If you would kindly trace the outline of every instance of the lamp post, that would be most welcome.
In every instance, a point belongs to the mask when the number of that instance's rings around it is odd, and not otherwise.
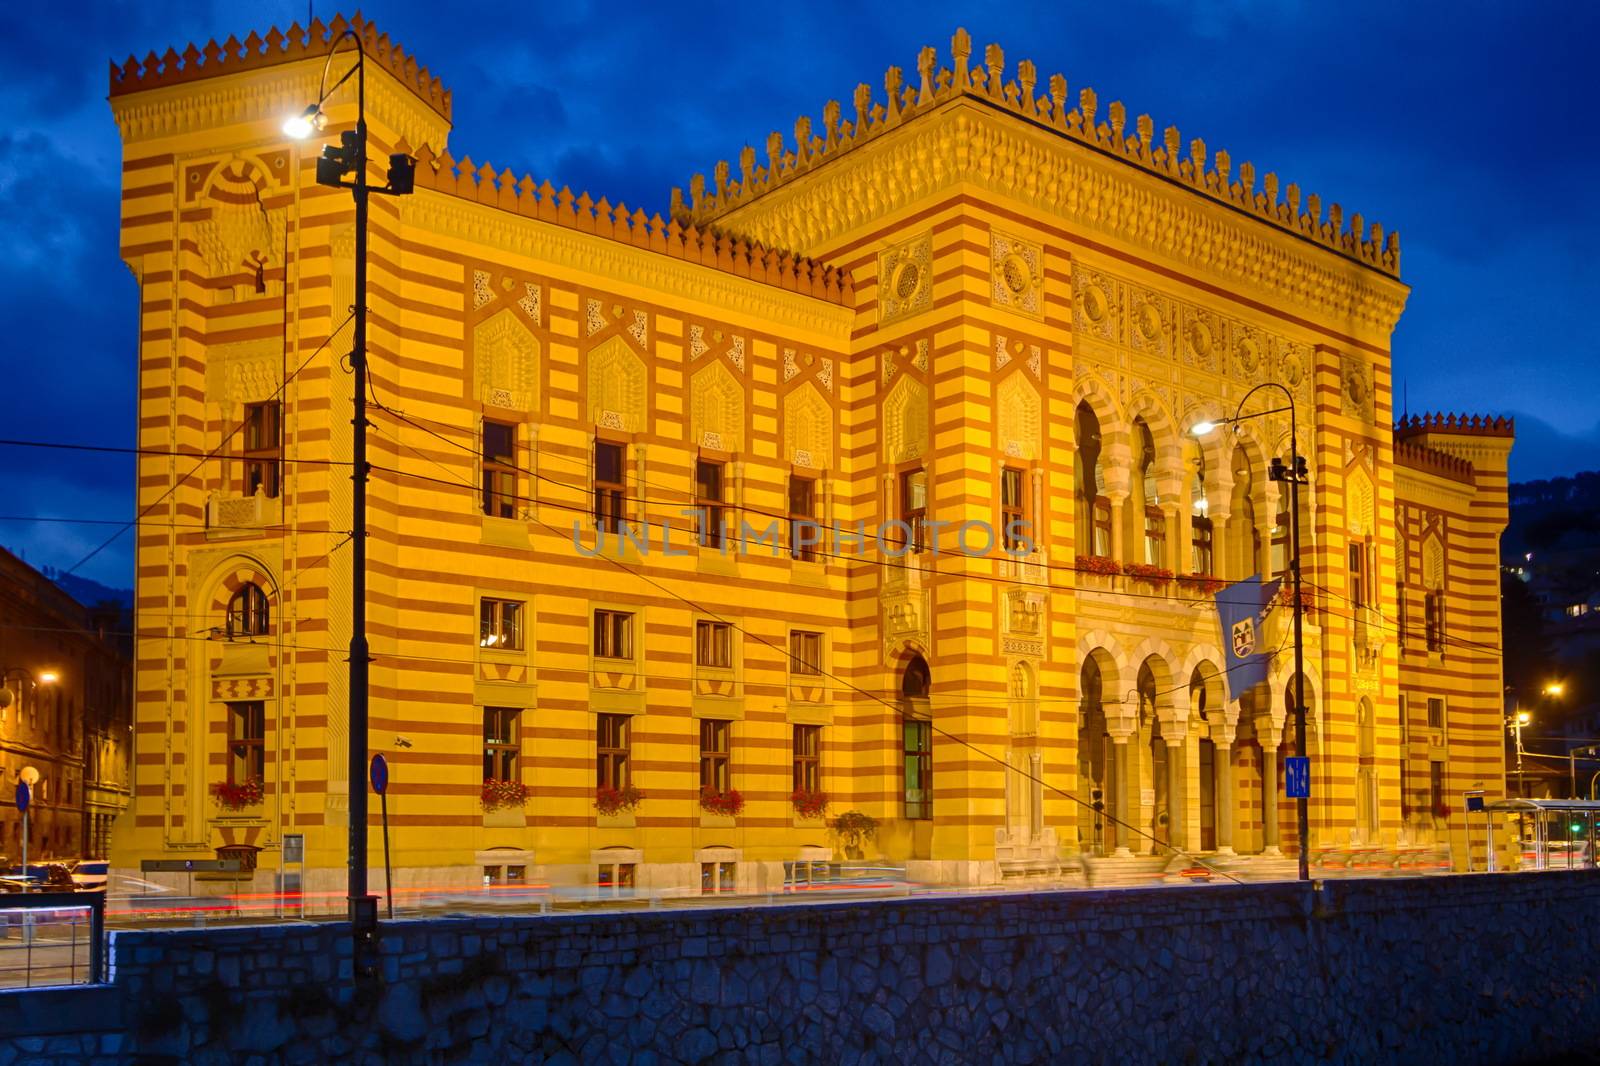
[[[1517,787],[1516,794],[1520,797],[1523,792],[1524,785],[1523,770],[1523,754],[1522,729],[1531,723],[1531,713],[1526,711],[1519,711],[1505,717],[1506,724],[1513,734],[1515,747],[1516,761]]]
[[[358,31],[349,27],[332,41],[320,81],[317,101],[283,123],[284,134],[296,139],[308,138],[326,125],[322,105],[353,75],[357,84],[357,120],[354,130],[342,132],[339,146],[325,145],[316,163],[317,184],[351,190],[354,202],[355,241],[353,335],[350,362],[353,384],[351,635],[348,656],[349,697],[348,806],[349,827],[347,904],[354,942],[354,972],[361,977],[370,958],[377,927],[377,898],[369,893],[367,871],[367,802],[366,781],[369,709],[369,648],[366,633],[366,491],[369,472],[366,456],[367,320],[368,207],[370,194],[403,195],[412,192],[415,161],[402,153],[389,156],[388,185],[372,187],[367,180],[367,132],[365,108],[365,53]],[[330,88],[326,81],[333,61],[346,39],[354,45],[356,61]]]
[[[29,669],[22,667],[0,668],[0,711],[7,709],[13,699],[9,686],[10,681],[14,678],[27,681],[33,691],[42,685],[54,685],[59,679],[59,674],[52,670],[45,670],[36,675]],[[29,841],[28,814],[25,808],[21,815],[22,823],[20,828],[21,844],[22,872],[25,881],[28,875],[28,845]],[[18,775],[31,786],[37,778],[37,772],[27,767]],[[35,775],[31,778],[21,776],[31,771]],[[20,692],[17,698],[20,715],[21,701]]]
[[[1270,461],[1268,479],[1289,484],[1291,537],[1289,567],[1293,588],[1294,698],[1294,719],[1296,756],[1307,758],[1306,715],[1304,692],[1304,660],[1302,574],[1301,561],[1299,487],[1308,481],[1308,465],[1298,452],[1296,409],[1292,391],[1281,383],[1270,381],[1258,384],[1242,396],[1232,418],[1196,423],[1190,431],[1197,437],[1205,436],[1224,424],[1235,424],[1248,419],[1287,411],[1290,421],[1290,464],[1286,467],[1278,456]],[[1296,799],[1298,841],[1298,875],[1301,880],[1309,880],[1309,826],[1307,797],[1299,795]],[[1244,405],[1255,392],[1269,388],[1277,389],[1284,394],[1286,405],[1247,415],[1242,414]]]

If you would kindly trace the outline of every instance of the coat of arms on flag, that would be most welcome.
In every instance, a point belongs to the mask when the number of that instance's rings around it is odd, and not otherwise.
[[[1248,656],[1254,651],[1256,641],[1254,619],[1247,617],[1234,624],[1232,631],[1232,645],[1234,657],[1242,658]]]

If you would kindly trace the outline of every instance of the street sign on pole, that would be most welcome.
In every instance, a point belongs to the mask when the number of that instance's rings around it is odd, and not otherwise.
[[[19,781],[16,787],[15,798],[16,805],[20,813],[26,813],[31,800],[31,794],[28,784],[24,781]]]
[[[394,916],[392,884],[392,870],[390,858],[389,828],[387,816],[387,795],[388,773],[386,759],[382,753],[377,753],[372,756],[369,769],[369,776],[373,789],[380,797],[380,803],[384,850],[385,874],[385,889],[388,917],[392,920]]]
[[[1286,798],[1310,798],[1310,757],[1288,756],[1285,760],[1285,782]]]
[[[283,862],[288,863],[304,863],[304,834],[285,834],[283,838]]]
[[[388,778],[387,762],[382,753],[372,755],[369,771],[369,776],[374,792],[382,796],[386,793]]]

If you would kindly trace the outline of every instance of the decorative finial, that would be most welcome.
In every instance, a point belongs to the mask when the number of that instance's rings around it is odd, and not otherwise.
[[[1085,133],[1090,139],[1094,139],[1095,126],[1094,122],[1096,107],[1096,95],[1093,89],[1086,87],[1079,92],[1079,108],[1083,116],[1083,128]]]
[[[730,166],[727,161],[723,160],[716,163],[713,170],[713,174],[717,196],[720,199],[726,195],[730,170]]]
[[[920,86],[917,104],[919,108],[927,105],[933,101],[933,90],[932,81],[934,69],[937,61],[937,50],[931,46],[925,46],[919,52],[917,65],[920,81]]]
[[[1138,139],[1140,143],[1142,154],[1148,158],[1153,135],[1153,120],[1149,114],[1140,114],[1136,120],[1136,127]]]
[[[746,192],[750,190],[754,181],[755,162],[756,156],[754,148],[747,144],[741,151],[740,155],[741,177],[742,186]]]
[[[796,146],[796,157],[798,162],[803,165],[808,159],[811,149],[811,119],[807,116],[801,116],[795,121],[794,131]]]
[[[1112,131],[1116,142],[1120,148],[1123,140],[1123,131],[1125,127],[1126,110],[1124,105],[1120,100],[1111,102],[1108,109]]]
[[[1049,91],[1054,107],[1054,115],[1058,125],[1065,125],[1066,115],[1066,99],[1068,88],[1067,82],[1063,75],[1058,73],[1051,76],[1049,80]]]
[[[1198,183],[1203,177],[1207,156],[1207,147],[1203,139],[1197,138],[1190,141],[1190,156],[1194,169],[1194,178]]]
[[[903,71],[897,66],[890,66],[885,73],[884,84],[888,100],[888,110],[887,117],[890,122],[896,121],[899,116],[899,105],[898,96],[902,81]]]
[[[825,130],[825,150],[830,150],[837,144],[837,133],[840,119],[841,107],[837,100],[829,100],[824,105],[822,112]]]
[[[985,48],[985,65],[987,69],[988,77],[986,88],[988,94],[994,97],[1000,97],[1004,65],[1004,52],[1000,45],[992,43]]]
[[[781,133],[777,131],[772,131],[767,138],[766,148],[769,159],[769,173],[774,180],[779,174],[783,151],[783,138]]]
[[[696,174],[691,177],[690,186],[690,196],[692,209],[697,212],[701,209],[704,199],[705,176],[701,174]]]
[[[971,53],[971,38],[966,28],[958,28],[951,39],[951,50],[955,66],[954,77],[954,88],[958,93],[970,88],[969,60]]]
[[[1034,94],[1034,89],[1037,82],[1037,72],[1034,62],[1024,59],[1017,64],[1017,74],[1024,112],[1030,114],[1036,113],[1036,102]]]
[[[1178,162],[1178,154],[1180,149],[1181,137],[1179,129],[1175,126],[1169,126],[1164,129],[1164,142],[1166,153],[1166,163],[1169,168],[1175,168]]]
[[[856,87],[853,96],[853,101],[856,112],[856,121],[855,126],[857,138],[863,136],[868,128],[869,120],[869,110],[871,106],[871,86],[863,82]]]

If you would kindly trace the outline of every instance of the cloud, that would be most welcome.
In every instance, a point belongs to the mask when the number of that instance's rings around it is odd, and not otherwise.
[[[1510,481],[1517,482],[1571,476],[1580,472],[1600,470],[1600,422],[1580,433],[1564,433],[1536,416],[1518,413],[1516,417],[1516,438],[1510,458]]]

